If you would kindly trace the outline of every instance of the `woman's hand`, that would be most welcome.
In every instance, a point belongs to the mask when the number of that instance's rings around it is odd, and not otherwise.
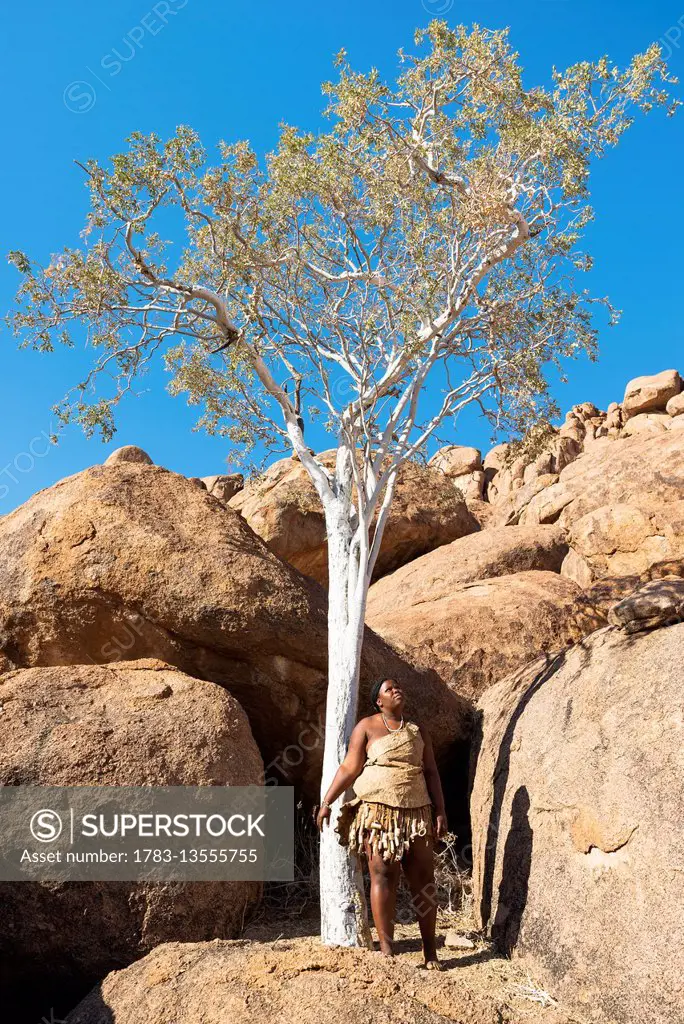
[[[330,821],[331,813],[331,809],[327,805],[323,805],[318,810],[316,817],[316,826],[320,832],[323,832],[324,821]]]
[[[448,832],[447,819],[445,813],[440,813],[436,815],[435,826],[436,838],[439,839],[443,838]]]

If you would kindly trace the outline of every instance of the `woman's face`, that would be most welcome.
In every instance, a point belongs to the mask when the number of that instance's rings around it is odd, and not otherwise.
[[[382,711],[386,713],[390,712],[400,714],[403,708],[404,702],[404,697],[402,689],[395,680],[388,679],[384,681],[378,695],[377,702]]]

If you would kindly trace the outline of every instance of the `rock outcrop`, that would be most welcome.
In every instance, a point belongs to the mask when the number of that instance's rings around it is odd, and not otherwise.
[[[659,563],[684,557],[684,448],[679,431],[671,430],[596,440],[591,448],[561,470],[559,476],[539,477],[515,490],[495,506],[498,516],[507,522],[531,525],[556,523],[566,529],[569,551],[562,573],[584,587],[603,577],[641,574]]]
[[[368,602],[360,713],[372,678],[397,677],[409,695],[408,713],[424,720],[432,733],[446,788],[462,790],[463,752],[478,701],[471,806],[476,906],[481,925],[552,994],[605,1021],[675,1020],[683,999],[684,908],[681,901],[682,777],[681,663],[684,639],[684,390],[675,370],[629,382],[623,401],[602,411],[588,401],[573,407],[560,427],[531,438],[532,446],[499,445],[487,454],[455,444],[439,451],[426,469],[412,463],[402,470]],[[127,445],[99,465],[41,492],[0,522],[0,720],[5,728],[0,758],[0,784],[199,784],[294,783],[307,801],[317,795],[322,757],[327,655],[325,527],[318,498],[300,461],[284,459],[243,489],[240,475],[189,479],[155,466],[143,450]],[[259,897],[258,884],[23,884],[0,884],[0,981],[30,988],[35,978],[93,980],[168,941],[138,963],[112,974],[71,1015],[70,1024],[168,1020],[182,1024],[259,1018],[318,1022],[352,1015],[380,1021],[517,1021],[510,1007],[462,999],[459,985],[427,978],[409,989],[361,952],[300,945],[292,956],[230,942],[190,943],[233,935]]]
[[[540,570],[558,573],[568,550],[564,531],[556,526],[519,526],[515,527],[491,527],[455,541],[417,559],[380,580],[370,588],[368,602],[368,622],[373,622],[392,612],[407,612],[409,608],[448,597],[457,588],[474,582],[531,570]]]
[[[536,981],[592,1019],[634,1023],[681,1020],[684,970],[684,910],[682,880],[684,729],[681,710],[684,625],[629,636],[614,628],[603,629],[554,660],[540,659],[488,690],[479,704],[482,721],[471,800],[475,904],[480,919],[502,948],[520,957]]]
[[[0,751],[0,785],[117,786],[160,785],[263,785],[263,764],[244,711],[234,697],[222,686],[194,678],[154,658],[108,665],[82,665],[32,668],[8,672],[0,677],[3,741]]]
[[[677,370],[665,370],[655,375],[638,377],[628,383],[625,392],[622,408],[625,421],[637,415],[666,409],[668,402],[682,391],[682,380]]]
[[[684,393],[681,392],[669,399],[666,405],[666,412],[673,418],[684,414]]]
[[[483,469],[480,449],[472,447],[459,445],[449,445],[440,449],[429,461],[429,465],[451,478],[457,478],[479,469]]]
[[[682,791],[684,772],[681,697],[684,602],[684,386],[675,369],[629,382],[623,400],[602,411],[588,401],[574,406],[561,425],[489,451],[450,444],[425,468],[409,463],[401,472],[370,595],[362,661],[361,714],[371,679],[396,677],[408,692],[408,712],[430,727],[447,795],[465,794],[463,752],[476,719],[471,804],[476,908],[480,925],[554,995],[606,1024],[680,1020],[683,1000]],[[188,479],[154,465],[145,451],[126,445],[100,465],[61,481],[0,520],[0,784],[199,784],[292,783],[306,802],[317,797],[322,757],[327,655],[325,524],[318,497],[300,460],[284,459],[245,487],[240,475]],[[508,1004],[463,997],[459,978],[407,979],[403,963],[388,965],[359,950],[326,950],[306,940],[277,949],[208,939],[233,935],[260,896],[258,884],[0,884],[0,982],[31,988],[35,979],[92,981],[167,941],[139,962],[111,974],[70,1016],[70,1024],[209,1023],[227,1020],[320,1021],[354,1017],[382,1024],[453,1019],[473,1024],[526,1020]],[[557,1005],[544,1018],[566,1022]]]
[[[412,664],[422,669],[433,669],[454,692],[471,700],[476,699],[493,683],[543,652],[555,651],[575,641],[605,623],[605,618],[579,602],[581,588],[555,572],[535,570],[521,572],[445,587],[432,567],[423,581],[419,579],[418,566],[416,564],[415,587],[421,598],[417,603],[412,603],[409,589],[393,594],[391,580],[386,583],[382,601],[373,594],[367,622]]]
[[[327,586],[327,547],[323,511],[318,497],[306,471],[298,460],[284,459],[271,466],[258,482],[247,486],[230,503],[258,535],[263,538],[273,552],[308,576]],[[441,472],[412,463],[403,467],[398,476],[395,494],[373,578],[379,578],[424,553],[480,528],[463,499]],[[323,461],[332,466],[334,456],[325,454]]]
[[[439,450],[429,461],[429,466],[444,473],[453,483],[466,499],[477,500],[482,500],[486,481],[485,472],[479,449],[473,447],[454,445],[449,445]]]
[[[133,445],[127,445],[114,450],[105,461],[104,465],[115,465],[123,463],[135,463],[147,465],[153,465],[153,461],[147,453],[142,449]]]
[[[663,412],[651,412],[639,414],[627,420],[622,430],[622,437],[628,437],[638,435],[656,435],[664,432],[670,428],[671,423],[671,419],[667,413]]]
[[[582,582],[612,575],[641,574],[656,563],[684,557],[684,449],[679,432],[647,437],[639,436],[608,443],[588,457],[579,460],[561,474],[560,484],[572,498],[564,506],[558,518],[559,523],[567,528],[569,545],[588,569]],[[529,509],[523,519],[528,520],[534,513]]]
[[[40,492],[0,522],[0,668],[114,662],[145,657],[159,658],[195,677],[222,683],[244,707],[270,776],[296,784],[312,798],[317,792],[320,775],[327,662],[326,595],[319,586],[273,555],[235,510],[183,477],[156,466],[127,462],[90,468]],[[467,734],[467,708],[449,694],[434,675],[419,675],[369,632],[364,647],[362,675],[365,689],[377,675],[387,673],[402,679],[408,694],[429,695],[440,754]]]
[[[500,508],[499,522],[518,522],[526,507],[538,492],[556,485],[563,470],[581,456],[592,454],[596,445],[623,438],[656,436],[674,428],[679,429],[676,416],[684,410],[681,376],[674,369],[653,376],[636,378],[628,383],[622,404],[612,402],[605,413],[588,401],[575,406],[567,414],[561,428],[551,428],[540,453],[538,444],[533,455],[529,450],[514,458],[510,444],[499,445],[486,455],[483,463],[485,471],[485,499]],[[561,510],[553,511],[552,501],[546,513],[550,517]],[[552,518],[543,518],[535,521],[552,522]],[[542,496],[537,503],[547,504]]]
[[[219,785],[263,785],[263,764],[244,713],[237,701],[222,687],[190,677],[159,662],[146,660],[107,666],[84,665],[20,670],[0,676],[0,701],[3,742],[0,748],[0,785],[87,786],[114,785]],[[93,983],[108,971],[132,961],[162,942],[178,939],[189,941],[235,937],[260,896],[261,883],[240,881],[191,883],[73,882],[0,882],[0,987]]]
[[[492,974],[478,978],[483,967],[471,953],[450,961],[458,969],[445,971],[435,980],[434,973],[416,969],[420,954],[404,952],[396,958],[384,958],[361,949],[324,947],[316,937],[265,942],[172,943],[158,948],[138,963],[110,975],[68,1015],[66,1024],[243,1024],[358,1024],[448,1024],[520,1024],[572,1024],[571,1019],[561,1008],[539,1007],[515,995],[515,986],[505,986]],[[508,965],[506,980],[519,980],[514,968]]]
[[[244,476],[240,473],[234,473],[235,474],[209,476],[201,478],[208,492],[226,502],[230,501],[234,497],[244,488]]]

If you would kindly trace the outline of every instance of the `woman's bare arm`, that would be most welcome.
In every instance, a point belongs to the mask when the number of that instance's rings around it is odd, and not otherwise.
[[[431,739],[427,730],[421,726],[420,730],[424,742],[423,761],[423,769],[429,794],[434,805],[436,818],[436,831],[438,839],[447,832],[447,822],[444,803],[444,799],[439,772],[436,763]]]
[[[320,830],[325,820],[330,817],[330,809],[324,805],[334,803],[337,798],[351,786],[361,773],[365,762],[367,738],[367,731],[365,721],[361,720],[355,727],[352,733],[347,753],[325,795],[323,803],[317,815],[317,824]]]

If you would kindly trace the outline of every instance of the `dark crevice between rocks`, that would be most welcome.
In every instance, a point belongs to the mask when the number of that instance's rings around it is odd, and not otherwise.
[[[471,753],[471,736],[454,743],[445,762],[439,765],[447,815],[449,831],[456,833],[458,838],[457,851],[465,869],[470,870],[472,863],[471,851],[472,837],[469,796]]]
[[[2,1008],[2,1019],[9,1024],[62,1024],[68,1015],[89,992],[102,980],[102,976],[84,976],[68,975],[63,977],[45,978],[37,964],[36,975],[25,981],[0,984],[0,1004]]]

